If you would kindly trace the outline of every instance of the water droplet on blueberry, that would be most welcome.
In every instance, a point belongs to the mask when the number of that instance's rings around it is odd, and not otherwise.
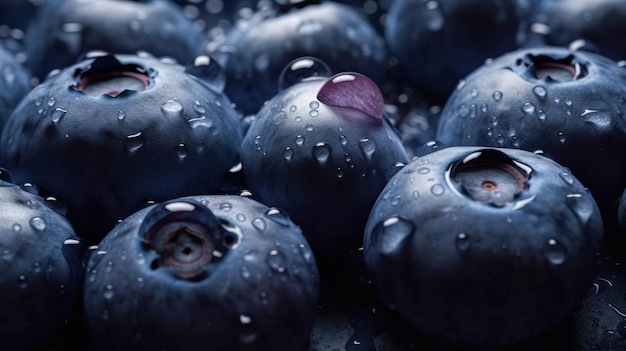
[[[281,91],[295,84],[311,78],[320,77],[328,77],[332,75],[332,72],[326,63],[319,59],[314,57],[310,57],[302,57],[294,60],[283,69],[279,77],[279,90]]]
[[[393,216],[379,222],[374,229],[372,233],[373,237],[372,238],[376,250],[382,254],[392,254],[399,249],[407,238],[413,234],[415,227],[414,223],[411,221],[397,216]]]

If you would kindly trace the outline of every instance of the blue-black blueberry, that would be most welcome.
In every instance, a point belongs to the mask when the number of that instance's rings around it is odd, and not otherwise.
[[[242,145],[241,160],[248,187],[254,196],[262,202],[286,210],[299,226],[316,253],[321,256],[343,256],[350,250],[360,247],[366,219],[376,198],[398,165],[408,162],[408,157],[397,132],[384,113],[382,95],[376,84],[365,76],[352,72],[343,72],[330,77],[321,75],[301,81],[284,89],[265,104],[248,129]],[[295,66],[301,65],[302,61],[296,60]]]
[[[190,65],[184,66],[171,60],[145,55],[114,55],[100,53],[94,57],[87,57],[36,86],[21,102],[9,119],[1,139],[0,161],[13,175],[17,183],[31,182],[43,192],[53,195],[68,205],[68,217],[80,235],[97,242],[120,220],[152,201],[163,201],[177,196],[222,193],[222,183],[232,167],[238,164],[243,131],[237,114],[228,98],[222,93],[223,73],[209,56],[199,55]]]
[[[217,351],[260,350],[294,351],[304,350],[309,338],[318,299],[319,277],[315,258],[300,230],[283,211],[260,203],[247,197],[234,195],[205,195],[179,198],[149,206],[129,216],[111,231],[90,254],[85,280],[84,299],[85,319],[96,348],[100,350],[213,350]]]
[[[559,47],[537,47],[517,50],[503,55],[478,68],[466,77],[446,102],[441,113],[436,138],[449,146],[462,145],[474,145],[517,148],[533,151],[540,150],[564,166],[569,167],[575,176],[589,189],[602,209],[617,201],[626,185],[626,159],[622,151],[626,146],[624,135],[626,131],[626,70],[607,57],[584,51],[575,51]]]
[[[585,188],[567,169],[547,157],[523,150],[500,148],[466,147],[447,147],[417,158],[400,170],[387,184],[372,209],[365,232],[364,245],[364,258],[367,271],[378,289],[381,300],[392,310],[419,330],[445,343],[456,347],[483,350],[509,346],[548,331],[576,311],[593,283],[603,249],[603,224],[599,209],[594,199]]]

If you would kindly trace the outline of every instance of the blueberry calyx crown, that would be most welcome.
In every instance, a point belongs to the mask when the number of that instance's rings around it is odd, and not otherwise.
[[[223,225],[218,219],[206,206],[192,201],[173,200],[155,206],[146,216],[139,229],[144,249],[151,250],[157,253],[158,257],[152,260],[151,269],[155,270],[163,268],[169,269],[179,278],[194,281],[202,280],[210,274],[212,264],[218,261],[227,253],[228,249],[236,246],[240,238],[236,231]]]
[[[522,58],[518,59],[513,70],[518,72],[521,76],[529,80],[542,80],[556,82],[579,80],[585,77],[588,73],[586,65],[579,60],[573,55],[568,55],[564,57],[556,57],[548,55],[538,55],[528,54]]]
[[[73,76],[76,80],[76,84],[71,87],[73,89],[94,97],[105,95],[112,97],[116,97],[126,92],[135,91],[144,91],[153,85],[153,79],[156,74],[155,70],[150,70],[135,64],[123,64],[113,55],[108,54],[94,58],[90,65],[84,69],[79,68],[74,71]]]
[[[529,201],[533,200],[534,196],[523,200],[520,199],[522,193],[529,189],[528,181],[533,168],[512,159],[501,151],[493,149],[484,149],[470,154],[461,160],[451,164],[446,174],[450,186],[460,194],[482,204],[498,207],[503,207],[507,204],[517,202],[515,206],[522,206]]]

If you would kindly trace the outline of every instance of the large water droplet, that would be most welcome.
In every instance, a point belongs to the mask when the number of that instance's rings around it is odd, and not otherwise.
[[[50,112],[50,118],[52,122],[57,123],[64,117],[67,111],[68,110],[66,110],[62,108],[56,108]]]
[[[373,243],[378,252],[385,255],[391,254],[400,249],[404,241],[413,234],[415,227],[414,223],[412,221],[396,216],[392,216],[378,223],[375,227],[372,233],[372,237]]]
[[[188,151],[185,145],[186,144],[180,143],[176,148],[176,154],[179,161],[183,161],[188,155]]]
[[[266,225],[265,221],[261,218],[255,218],[252,220],[252,224],[258,231],[262,232],[266,229]]]
[[[320,142],[315,145],[312,149],[312,154],[315,159],[321,164],[325,164],[328,160],[331,155],[331,148],[328,144]]]
[[[358,73],[340,73],[330,78],[326,82],[320,89],[317,95],[319,101],[328,105],[356,109],[369,115],[376,118],[382,118],[384,110],[384,101],[382,93],[376,84],[366,76]]]
[[[372,156],[376,149],[376,143],[372,140],[368,138],[363,138],[358,141],[358,143],[359,147],[366,158],[367,160],[371,160]]]
[[[268,218],[277,223],[284,226],[289,226],[291,221],[290,217],[289,216],[286,212],[279,210],[278,208],[272,207],[267,210],[265,214],[266,214],[267,218]]]
[[[184,109],[183,106],[179,101],[173,100],[169,100],[162,104],[161,109],[162,113],[167,117],[181,117]]]
[[[279,90],[281,91],[295,84],[314,77],[331,77],[332,72],[326,63],[319,59],[314,57],[310,57],[302,57],[294,60],[285,67],[282,71],[279,78]]]
[[[29,223],[31,227],[37,231],[43,231],[46,229],[47,225],[47,223],[45,219],[41,217],[37,216],[32,218],[31,219]]]
[[[535,95],[541,99],[544,99],[547,95],[548,92],[547,91],[545,87],[541,86],[534,86],[532,90]]]

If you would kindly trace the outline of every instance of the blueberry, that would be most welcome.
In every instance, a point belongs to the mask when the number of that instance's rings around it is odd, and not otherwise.
[[[223,76],[218,65],[207,56],[198,56],[191,65],[185,67],[170,60],[161,60],[151,56],[106,55],[87,58],[51,77],[33,89],[15,109],[0,140],[2,165],[12,173],[16,181],[34,183],[42,192],[53,195],[68,205],[68,217],[80,235],[93,241],[99,240],[120,220],[152,201],[162,201],[183,195],[222,193],[221,185],[231,168],[239,163],[239,150],[243,136],[239,119],[229,99],[219,91],[223,84]]]
[[[371,24],[352,7],[332,2],[324,2],[320,4],[313,4],[284,13],[267,11],[260,12],[230,30],[222,42],[217,41],[209,52],[224,66],[227,77],[226,93],[244,114],[254,114],[261,108],[265,101],[273,97],[278,91],[279,76],[284,67],[294,60],[303,56],[314,56],[327,63],[333,72],[355,71],[366,75],[379,84],[384,80],[387,56],[386,48],[383,38],[372,28]]]
[[[532,14],[532,20],[529,24],[529,35],[533,40],[532,45],[539,45],[560,46],[588,50],[601,54],[617,61],[626,59],[626,39],[619,35],[614,34],[626,31],[626,3],[618,0],[581,1],[571,0],[542,0],[537,2],[536,8]]]
[[[418,87],[433,96],[446,97],[452,92],[458,81],[489,59],[518,48],[518,33],[527,8],[516,1],[495,1],[477,0],[467,1],[445,0],[434,1],[418,0],[396,0],[391,5],[386,17],[385,38],[392,54],[396,56],[406,72]]]
[[[183,65],[201,53],[206,40],[204,36],[183,13],[179,7],[167,0],[155,0],[144,3],[140,2],[119,0],[67,0],[60,3],[52,3],[39,9],[39,17],[27,31],[25,42],[29,67],[35,76],[43,78],[53,69],[61,69],[74,64],[85,51],[100,50],[120,54],[134,54],[139,51],[146,51],[157,57],[168,56],[177,60]]]
[[[0,44],[0,132],[1,132],[12,111],[31,88],[30,83],[30,76],[27,70],[9,50]]]
[[[0,308],[0,350],[33,350],[42,345],[61,327],[75,305],[82,287],[83,269],[81,258],[83,243],[76,235],[72,227],[65,217],[50,207],[45,199],[21,188],[18,185],[1,180],[0,185],[0,257],[2,304]]]
[[[482,349],[507,346],[545,332],[572,314],[580,305],[595,277],[603,242],[603,226],[599,210],[593,198],[578,180],[564,167],[546,157],[525,150],[472,147],[447,147],[415,159],[399,171],[384,188],[372,210],[365,229],[364,250],[365,264],[385,304],[420,330],[450,345],[467,348]]]
[[[397,163],[408,162],[401,140],[383,110],[382,96],[375,83],[363,75],[345,72],[331,77],[316,76],[286,88],[269,101],[256,116],[244,137],[241,158],[248,186],[253,195],[262,202],[286,210],[298,225],[317,254],[325,256],[341,256],[351,249],[360,247],[363,230],[370,208],[391,174],[395,173]]]
[[[96,347],[100,350],[244,350],[303,350],[308,340],[317,303],[319,280],[316,262],[310,248],[299,229],[284,212],[245,197],[232,195],[207,195],[178,198],[152,205],[131,215],[114,228],[91,254],[87,268],[84,295],[85,318]]]
[[[590,189],[598,204],[603,208],[616,201],[626,186],[626,170],[622,151],[626,146],[626,141],[623,137],[626,127],[624,98],[626,94],[626,71],[614,61],[596,54],[553,47],[540,47],[514,51],[494,59],[492,63],[482,66],[467,76],[444,105],[439,122],[436,138],[448,145],[476,145],[519,148],[531,151],[540,150],[561,164],[570,168],[575,176]]]

